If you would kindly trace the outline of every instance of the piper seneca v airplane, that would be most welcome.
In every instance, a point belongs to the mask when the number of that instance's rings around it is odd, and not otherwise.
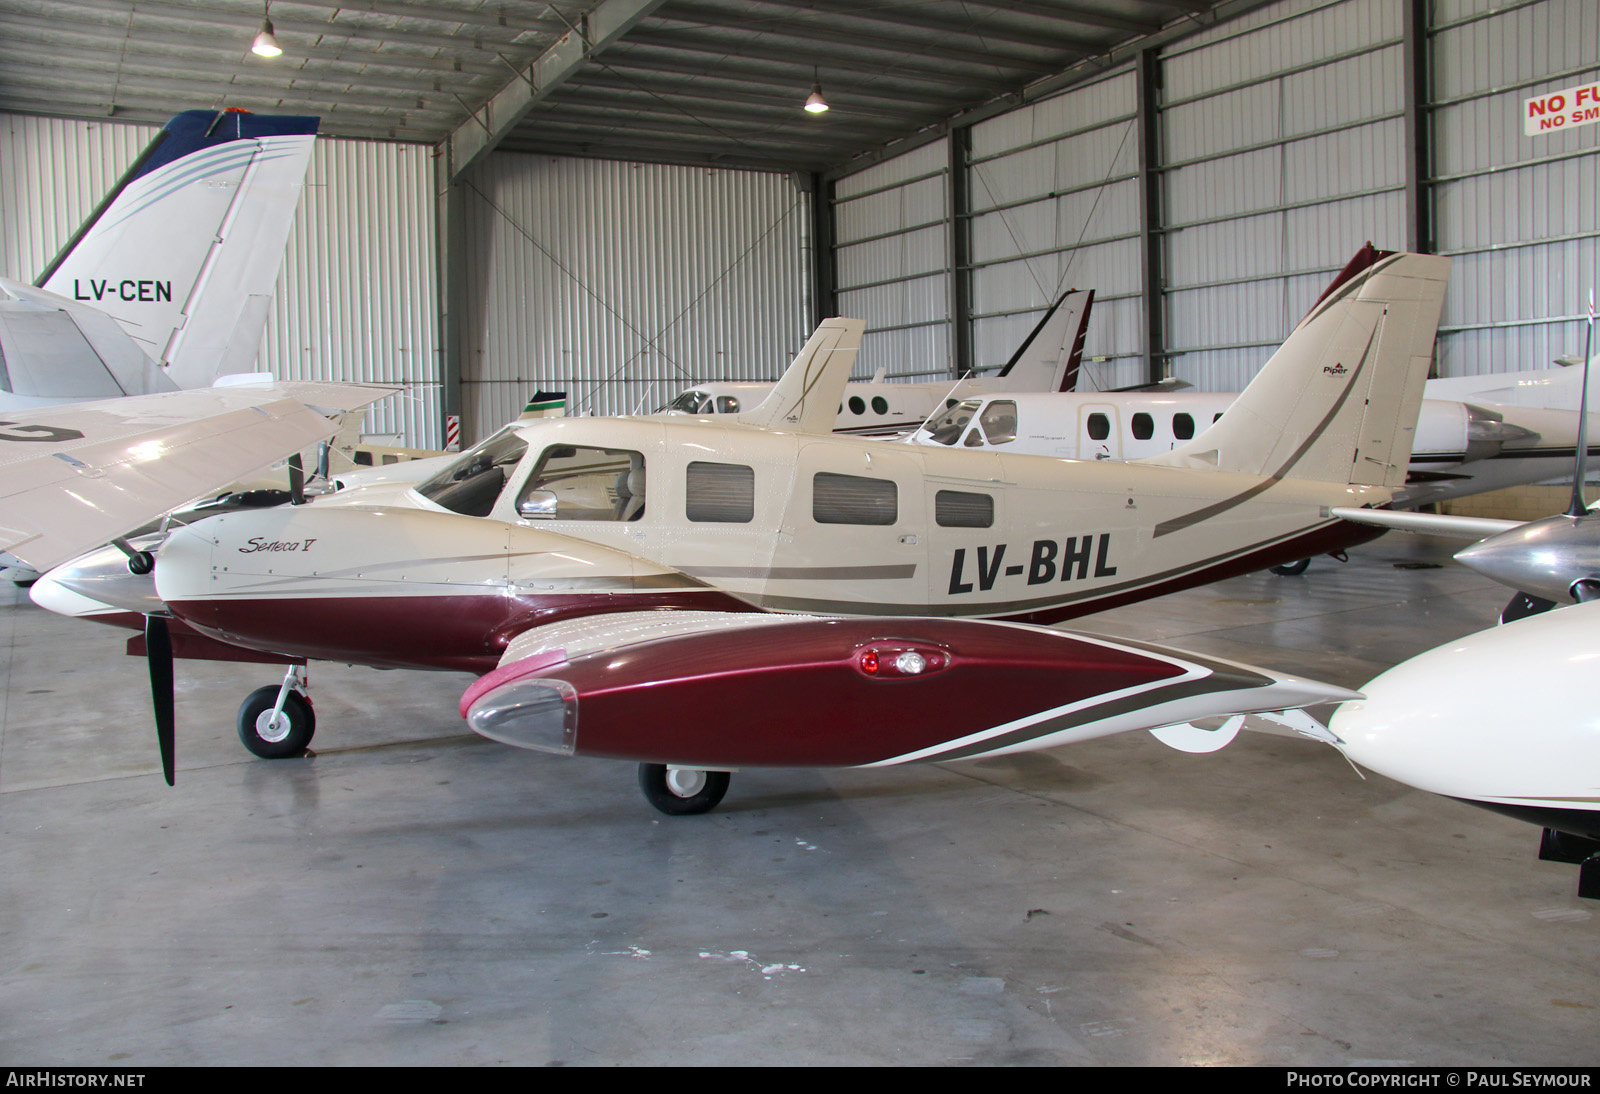
[[[949,759],[1046,747],[1129,728],[1170,726],[1218,713],[1277,710],[1328,699],[1330,689],[1177,654],[1017,625],[1048,623],[1361,541],[1377,533],[1327,516],[1330,505],[1384,503],[1401,484],[1450,262],[1446,258],[1367,251],[1351,263],[1216,427],[1165,457],[1132,463],[1098,463],[885,445],[828,434],[860,333],[859,320],[825,322],[770,398],[741,422],[673,418],[551,419],[505,429],[424,483],[349,489],[298,507],[226,514],[174,530],[157,553],[154,590],[192,644],[237,659],[240,648],[280,661],[324,659],[378,666],[486,672],[462,708],[477,732],[520,746],[641,761],[648,795],[668,812],[702,811],[720,799],[729,769],[750,765],[847,765]],[[243,734],[303,746],[310,732],[289,723],[308,710],[289,677],[272,704],[256,707]],[[44,584],[116,602],[69,568]],[[759,723],[735,719],[733,710],[760,711]]]

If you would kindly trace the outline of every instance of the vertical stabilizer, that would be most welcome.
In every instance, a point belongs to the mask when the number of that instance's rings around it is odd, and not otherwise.
[[[113,317],[150,359],[164,363],[177,386],[208,386],[217,375],[247,369],[256,356],[269,301],[280,270],[285,243],[300,195],[319,119],[311,117],[253,115],[245,112],[197,110],[176,115],[111,196],[39,279],[40,287]]]
[[[1272,477],[1394,487],[1404,484],[1450,265],[1448,257],[1374,251],[1369,244],[1343,271],[1219,421],[1197,437],[1169,453],[1136,462],[1160,465],[1206,467]]]
[[[998,375],[1005,382],[992,384],[990,390],[1001,390],[1034,392],[1075,390],[1094,294],[1093,290],[1074,290],[1063,294],[1034,328]]]
[[[765,400],[749,411],[737,415],[735,420],[750,425],[831,435],[865,327],[864,320],[837,318],[824,319]]]

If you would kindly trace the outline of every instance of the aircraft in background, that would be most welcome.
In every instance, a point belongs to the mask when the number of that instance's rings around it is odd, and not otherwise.
[[[310,659],[491,674],[465,707],[478,728],[532,745],[519,726],[557,719],[563,750],[639,759],[655,800],[694,812],[721,796],[711,769],[739,762],[895,762],[1025,750],[1126,728],[1188,722],[1206,712],[1285,709],[1310,692],[1255,669],[1177,668],[1200,660],[1155,650],[1168,668],[1134,667],[1126,642],[1109,658],[1063,647],[1060,634],[1005,622],[1048,623],[1366,539],[1372,533],[1325,515],[1331,504],[1386,502],[1401,485],[1450,261],[1366,251],[1348,267],[1204,442],[1146,461],[1101,464],[883,444],[830,433],[863,324],[849,319],[823,323],[766,402],[735,419],[550,419],[507,428],[424,482],[345,490],[296,507],[229,513],[173,530],[156,554],[155,587],[163,607],[206,643],[298,664]],[[782,691],[793,702],[752,704],[760,723],[730,718],[631,716],[630,701],[700,703],[719,676]],[[840,694],[920,728],[901,750],[862,760],[859,734],[834,731]],[[276,705],[257,707],[241,736],[265,729],[304,748],[287,677]],[[1146,691],[1128,682],[1147,670],[1196,691]],[[724,672],[701,655],[730,645],[744,651]],[[818,667],[830,658],[875,698]],[[756,622],[764,612],[801,613],[821,618]],[[1050,684],[1072,662],[1095,667]],[[706,760],[713,739],[724,762]]]
[[[907,443],[983,449],[1065,458],[1117,460],[1159,455],[1191,440],[1218,421],[1238,396],[1234,393],[1160,392],[1085,393],[1015,392],[969,398],[935,415],[906,438]],[[1560,476],[1571,469],[1580,422],[1576,410],[1453,401],[1428,397],[1421,404],[1405,490],[1391,504],[1408,508]],[[1588,457],[1600,460],[1600,446],[1589,446]]]
[[[1068,290],[1050,307],[1005,365],[993,376],[910,383],[886,382],[883,369],[870,381],[850,381],[846,386],[832,431],[863,436],[890,436],[912,430],[942,406],[987,393],[1070,391],[1078,377],[1094,291]],[[753,408],[773,391],[774,383],[725,381],[699,384],[682,392],[658,412],[707,416],[738,415],[742,408]]]
[[[246,372],[253,366],[318,125],[316,117],[257,115],[232,109],[186,111],[171,119],[33,286],[0,278],[0,410],[210,386],[219,376]]]

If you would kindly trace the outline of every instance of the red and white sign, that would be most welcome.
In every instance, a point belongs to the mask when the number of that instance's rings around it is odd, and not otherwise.
[[[445,419],[445,432],[446,450],[452,452],[460,450],[460,418],[456,415],[447,415]]]
[[[1525,100],[1523,109],[1524,131],[1528,137],[1600,122],[1600,82],[1568,88]]]

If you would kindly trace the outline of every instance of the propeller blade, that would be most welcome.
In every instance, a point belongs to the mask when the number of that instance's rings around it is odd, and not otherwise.
[[[1500,620],[1502,624],[1511,622],[1548,611],[1556,606],[1554,601],[1519,591],[1507,604],[1501,613]]]
[[[164,778],[168,786],[174,785],[175,754],[173,653],[167,622],[163,616],[146,616],[145,638],[153,707]]]
[[[299,505],[304,503],[304,487],[305,479],[301,457],[298,452],[287,459],[290,500],[291,505]]]

